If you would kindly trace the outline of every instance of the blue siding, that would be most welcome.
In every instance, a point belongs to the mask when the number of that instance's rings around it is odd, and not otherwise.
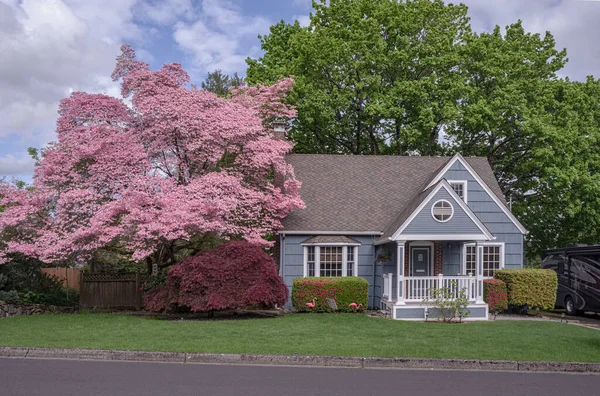
[[[468,308],[470,312],[468,317],[471,318],[485,318],[487,314],[487,309],[484,307],[479,307],[477,308]]]
[[[402,233],[410,235],[417,234],[474,234],[481,234],[482,232],[455,200],[446,190],[442,188],[435,195],[421,210],[418,214],[405,229]],[[452,218],[448,221],[443,223],[435,220],[431,213],[432,206],[440,199],[448,200],[454,206],[454,213]]]
[[[517,269],[522,268],[523,262],[523,236],[519,230],[510,219],[485,191],[483,187],[476,181],[461,163],[457,161],[453,165],[446,173],[443,177],[448,180],[467,180],[467,204],[475,214],[496,238],[495,242],[505,242],[505,268],[510,269]]]
[[[303,276],[304,272],[304,256],[303,258],[304,250],[301,244],[303,241],[315,235],[286,235],[281,242],[281,247],[283,251],[281,267],[280,273],[284,281],[290,292],[291,297],[292,285],[294,279]],[[358,248],[358,275],[369,282],[369,305],[374,307],[374,254],[375,248],[373,244],[375,236],[351,236],[362,244]],[[287,307],[291,307],[291,298],[286,305]]]

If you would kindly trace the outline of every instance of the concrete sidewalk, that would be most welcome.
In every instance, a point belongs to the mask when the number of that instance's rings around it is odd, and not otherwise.
[[[395,358],[363,357],[354,357],[283,355],[225,354],[203,353],[166,352],[78,349],[10,347],[0,347],[0,358],[54,359],[121,361],[159,362],[189,364],[228,364],[251,365],[294,366],[371,368],[406,369],[435,369],[458,370],[507,371],[546,372],[600,373],[600,363],[562,362],[537,362],[460,359]]]

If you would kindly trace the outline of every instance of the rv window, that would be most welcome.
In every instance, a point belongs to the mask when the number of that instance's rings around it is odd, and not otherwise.
[[[564,273],[564,262],[563,260],[559,258],[558,263],[557,274],[559,274],[559,275]]]

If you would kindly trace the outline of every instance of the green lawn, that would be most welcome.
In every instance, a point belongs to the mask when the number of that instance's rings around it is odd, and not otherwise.
[[[395,357],[459,358],[564,361],[600,361],[600,331],[556,322],[517,321],[476,322],[464,324],[449,324],[393,321],[352,314],[299,314],[276,318],[226,321],[168,321],[122,315],[82,313],[73,315],[48,315],[0,319],[0,346],[25,346],[199,352],[281,354],[340,355]]]

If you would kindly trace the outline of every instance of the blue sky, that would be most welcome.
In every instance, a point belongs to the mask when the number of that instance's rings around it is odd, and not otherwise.
[[[26,155],[27,146],[40,148],[55,139],[54,128],[59,100],[74,91],[98,92],[118,96],[118,88],[109,78],[119,46],[123,42],[132,43],[140,58],[157,68],[164,63],[181,62],[198,85],[209,71],[219,68],[229,73],[245,74],[244,58],[261,56],[257,35],[267,33],[270,26],[280,20],[292,21],[296,19],[306,25],[311,7],[311,0],[0,0],[0,47],[2,54],[0,65],[0,176],[17,177],[30,181],[34,162]],[[600,1],[591,0],[463,0],[468,6],[473,28],[478,31],[489,31],[497,24],[503,27],[521,18],[527,30],[541,33],[550,30],[555,36],[559,48],[567,47],[570,61],[562,75],[580,80],[589,74],[600,76]]]

